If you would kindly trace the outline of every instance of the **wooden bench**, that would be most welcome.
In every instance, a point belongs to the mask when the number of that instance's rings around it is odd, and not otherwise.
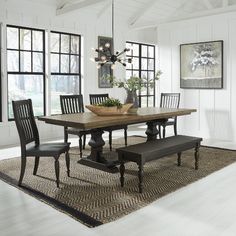
[[[178,135],[162,139],[154,140],[125,147],[119,148],[116,150],[118,153],[118,157],[121,164],[120,167],[120,180],[122,188],[124,185],[125,162],[131,161],[132,162],[136,162],[139,168],[138,172],[139,182],[139,192],[142,193],[143,189],[143,167],[145,163],[154,160],[173,154],[177,154],[178,158],[178,166],[182,165],[181,164],[181,154],[182,152],[190,149],[195,148],[195,155],[194,153],[195,161],[195,169],[198,170],[199,150],[200,145],[202,138],[188,136]]]

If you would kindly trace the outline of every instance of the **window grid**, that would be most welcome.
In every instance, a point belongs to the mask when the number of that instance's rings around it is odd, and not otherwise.
[[[154,79],[155,75],[155,46],[146,44],[131,42],[127,42],[126,48],[127,47],[128,49],[130,44],[131,45],[133,49],[128,53],[127,58],[132,58],[133,61],[134,58],[138,59],[138,65],[135,69],[133,64],[132,62],[131,68],[126,68],[126,75],[129,74],[132,76],[137,76],[141,78],[143,78],[143,73],[145,72],[147,80],[146,85],[147,83],[146,89],[145,87],[140,90],[138,95],[139,99],[139,103],[141,107],[144,106],[155,106],[155,93],[156,95],[155,86],[155,80],[153,80],[153,91],[151,95],[149,91],[150,89],[150,84],[149,79]],[[142,68],[142,60],[145,59],[147,63],[147,67],[146,68]],[[143,46],[147,48],[147,56],[144,56],[142,50]],[[148,63],[149,60],[153,60],[153,67],[154,68],[150,69]],[[153,54],[153,56],[149,56],[149,48],[152,48]],[[137,51],[134,56],[134,46],[139,49],[138,50],[138,54]],[[152,74],[151,78],[149,77],[149,73]]]
[[[8,120],[13,120],[13,118],[9,115],[11,105],[11,101],[9,101],[9,78],[11,75],[34,76],[42,76],[43,84],[43,112],[42,116],[46,114],[46,108],[45,79],[45,31],[41,29],[31,28],[12,25],[7,25],[7,30],[12,28],[13,29],[17,29],[18,36],[17,43],[17,48],[12,48],[8,46],[8,34],[7,37],[7,59],[9,56],[9,52],[17,52],[18,56],[18,70],[9,70],[8,60],[7,63],[7,70],[8,90]],[[21,30],[26,30],[30,32],[30,45],[31,49],[22,49],[21,46]],[[42,50],[34,50],[33,43],[34,41],[33,36],[33,32],[40,32],[42,35]],[[22,67],[21,69],[22,62],[21,53],[23,53],[26,52],[30,53],[30,71],[25,70],[25,72]],[[42,62],[41,69],[43,69],[39,72],[34,71],[34,53],[40,53],[42,57]],[[23,40],[22,38],[23,42],[24,44],[24,38]]]
[[[57,45],[57,39],[59,44],[56,48],[51,43],[51,82],[52,86],[51,90],[51,94],[55,94],[51,98],[51,114],[56,114],[61,113],[59,101],[59,94],[81,94],[81,37],[80,35],[61,32],[51,31],[51,36],[55,37]],[[68,37],[68,41],[66,44],[66,50],[68,46],[68,51],[63,49],[63,37]],[[68,56],[68,64],[65,65],[65,59],[64,62],[62,56]],[[65,84],[64,88],[58,85],[59,81],[63,84]],[[71,83],[75,86],[73,88],[67,83]],[[64,69],[66,65],[66,71],[63,71],[63,62],[64,64]],[[52,56],[57,54],[58,59]],[[73,69],[73,62],[75,67]],[[65,47],[65,40],[64,45]],[[73,48],[72,46],[73,43]]]

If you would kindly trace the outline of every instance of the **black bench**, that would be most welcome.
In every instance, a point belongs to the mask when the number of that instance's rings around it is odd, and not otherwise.
[[[121,163],[120,168],[120,180],[122,188],[124,185],[125,162],[131,161],[132,162],[136,162],[139,168],[138,174],[139,180],[139,192],[142,193],[143,187],[143,167],[145,163],[154,160],[170,155],[174,154],[178,154],[178,166],[182,165],[181,164],[181,154],[182,152],[190,149],[195,148],[195,170],[198,169],[199,149],[202,138],[188,136],[178,135],[162,139],[154,140],[125,147],[119,148],[117,149],[119,161]]]

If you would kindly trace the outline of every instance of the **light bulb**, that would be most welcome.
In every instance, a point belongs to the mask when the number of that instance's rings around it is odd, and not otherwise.
[[[101,45],[99,48],[100,51],[103,51],[103,47]]]
[[[90,49],[95,51],[96,49],[93,47]]]
[[[112,70],[116,69],[115,68],[115,64],[112,64],[111,67]]]
[[[110,43],[107,42],[105,45],[106,48],[109,48],[110,47]]]
[[[106,56],[101,56],[101,60],[104,61],[106,60]]]

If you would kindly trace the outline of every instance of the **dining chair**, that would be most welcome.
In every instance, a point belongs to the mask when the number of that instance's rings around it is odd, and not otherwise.
[[[160,106],[162,108],[179,108],[180,97],[180,93],[161,93],[161,97]],[[173,125],[174,130],[174,134],[177,135],[177,117],[172,117],[174,118],[169,118],[169,119],[163,122],[158,123],[159,131],[159,136],[161,139],[161,127],[163,128],[162,137],[165,138],[166,132],[166,126],[171,126]]]
[[[112,151],[112,131],[123,129],[124,129],[124,132],[125,146],[127,146],[127,130],[128,126],[126,125],[116,125],[118,126],[113,126],[103,129],[108,132],[109,132],[109,143],[110,151]],[[109,98],[109,94],[105,93],[107,94],[91,94],[89,95],[90,101],[90,105],[99,104],[103,102]]]
[[[26,165],[26,161],[27,157],[31,156],[35,156],[35,162],[34,166],[33,175],[37,174],[40,158],[46,158],[50,156],[54,157],[54,164],[55,168],[56,180],[57,187],[59,187],[59,158],[61,154],[65,153],[67,172],[68,178],[70,175],[70,160],[69,153],[70,143],[50,143],[40,144],[39,134],[38,131],[34,116],[31,99],[26,100],[12,101],[14,118],[19,135],[20,139],[21,149],[21,164],[20,177],[18,183],[19,186],[21,186],[25,171]]]
[[[84,106],[83,99],[83,95],[60,95],[60,102],[62,114],[85,113],[84,112]],[[86,139],[86,135],[91,133],[91,131],[89,130],[80,129],[76,128],[64,127],[64,142],[67,142],[68,140],[68,134],[77,135],[79,138],[79,153],[81,159],[82,157],[82,149],[85,149]],[[83,136],[83,140],[82,142],[82,138]]]

